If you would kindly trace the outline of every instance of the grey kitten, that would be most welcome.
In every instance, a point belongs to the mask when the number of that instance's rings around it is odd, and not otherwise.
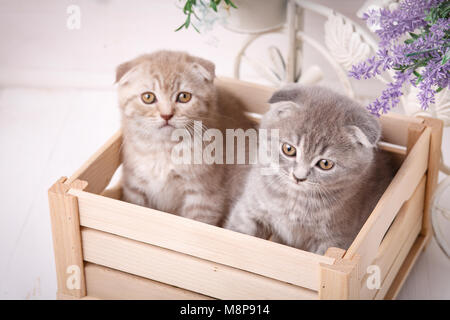
[[[272,175],[264,175],[259,168],[253,167],[248,176],[243,194],[232,209],[226,223],[226,228],[264,238],[273,236],[275,241],[315,253],[322,254],[330,247],[348,248],[371,212],[392,178],[393,172],[388,156],[375,148],[380,137],[381,131],[378,119],[351,99],[320,87],[309,87],[290,85],[274,93],[270,100],[271,108],[263,117],[260,127],[264,129],[279,129],[280,139],[278,172]]]

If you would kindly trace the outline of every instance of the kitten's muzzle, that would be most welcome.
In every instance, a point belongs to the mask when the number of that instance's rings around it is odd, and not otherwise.
[[[293,172],[292,176],[293,174],[293,177],[297,184],[300,182],[303,182],[307,180],[307,177],[300,177],[302,178],[297,177]]]
[[[169,127],[173,127],[169,122],[169,120],[175,115],[173,114],[160,114],[160,117],[165,120],[165,124],[164,124],[159,128]]]
[[[164,114],[160,114],[160,117],[168,122],[174,115],[175,114],[166,114],[168,115]]]

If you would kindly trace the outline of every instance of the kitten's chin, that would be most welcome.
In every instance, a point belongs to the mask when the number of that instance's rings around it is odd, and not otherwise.
[[[163,133],[167,133],[165,132],[171,133],[175,128],[175,127],[169,124],[163,124],[159,126],[158,130]]]
[[[170,140],[173,132],[176,128],[174,126],[166,124],[163,124],[153,130],[153,137],[154,139],[163,140]]]

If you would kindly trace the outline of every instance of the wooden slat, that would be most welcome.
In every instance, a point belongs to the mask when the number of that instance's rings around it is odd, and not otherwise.
[[[66,183],[66,178],[62,176],[48,191],[48,195],[52,232],[58,288],[57,296],[61,299],[67,296],[71,298],[80,298],[86,295],[85,279],[84,272],[79,219],[77,198],[67,193],[69,187]],[[74,188],[82,189],[86,187],[86,183],[75,179],[70,186]],[[73,282],[68,278],[72,276]]]
[[[416,239],[413,245],[399,270],[398,271],[393,282],[392,283],[384,298],[390,300],[395,299],[400,291],[405,281],[416,261],[420,254],[423,250],[428,241],[427,237],[431,237],[431,233],[424,237],[421,233]]]
[[[224,77],[220,77],[215,80],[215,84],[221,89],[228,93],[232,96],[236,97],[244,106],[246,111],[250,112],[259,113],[264,113],[268,110],[269,106],[268,101],[272,95],[276,88],[260,85],[253,83],[238,80]]]
[[[375,207],[373,211],[345,255],[346,258],[351,258],[354,254],[359,254],[361,258],[359,274],[359,278],[362,279],[365,273],[366,269],[372,262],[376,256],[380,244],[385,234],[404,202],[410,198],[423,176],[427,169],[428,163],[428,154],[431,128],[426,128],[408,155],[403,164]]]
[[[413,228],[410,233],[407,240],[400,251],[383,282],[380,289],[376,294],[375,299],[385,299],[386,294],[395,278],[404,261],[417,238],[419,234],[422,227],[422,222],[420,219]]]
[[[379,149],[390,153],[402,155],[406,155],[407,152],[406,147],[393,144],[388,142],[380,141],[377,146],[378,148]]]
[[[102,266],[90,263],[86,263],[85,268],[86,283],[87,295],[98,298],[112,300],[210,300],[212,298],[179,288],[126,273]]]
[[[425,205],[423,224],[421,234],[424,235],[427,240],[431,238],[432,233],[433,233],[431,224],[430,211],[431,203],[434,192],[437,186],[440,165],[441,153],[441,149],[443,129],[443,121],[438,119],[429,118],[423,117],[424,124],[432,129],[431,133],[429,154],[428,167],[428,176],[426,188]]]
[[[410,117],[392,113],[380,116],[380,123],[382,127],[382,137],[384,141],[398,145],[407,146],[408,132],[409,125],[413,123],[419,124],[423,123],[423,119]]]
[[[381,274],[381,282],[385,279],[388,273],[401,250],[414,228],[422,219],[424,204],[425,188],[426,176],[424,176],[410,199],[406,202],[403,205],[389,229],[380,246],[376,257],[372,263],[380,268]],[[377,290],[368,288],[366,284],[369,275],[366,275],[361,282],[361,293],[360,297],[363,299],[371,299],[376,295]]]
[[[82,228],[82,240],[84,257],[86,261],[101,265],[185,289],[215,298],[224,299],[312,299],[317,298],[317,292],[306,289],[251,273],[155,246],[132,240],[92,229]]]
[[[213,226],[189,219],[147,208],[77,190],[71,190],[70,193],[78,198],[81,225],[183,253],[255,273],[318,291],[319,263],[333,264],[334,259],[322,256],[258,238]]]
[[[68,184],[78,179],[88,182],[88,185],[85,190],[97,194],[101,193],[108,185],[115,172],[121,163],[120,153],[122,142],[122,131],[120,130],[110,138],[89,160],[85,162],[81,168],[76,171],[67,181]]]
[[[406,149],[407,147],[407,153],[409,153],[410,152],[424,130],[426,126],[422,124],[412,123],[411,123],[408,128],[408,135]]]
[[[334,265],[320,264],[320,278],[319,299],[324,300],[339,300],[358,299],[360,288],[357,275],[359,256],[355,256],[351,259],[345,259],[343,258],[345,251],[338,248],[329,248],[325,254],[336,259]]]

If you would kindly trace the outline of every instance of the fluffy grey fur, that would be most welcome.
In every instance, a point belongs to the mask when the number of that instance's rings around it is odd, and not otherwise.
[[[271,108],[264,116],[260,128],[280,130],[280,142],[279,171],[272,175],[263,175],[260,168],[253,168],[248,176],[244,192],[233,208],[226,222],[226,227],[236,231],[260,237],[267,238],[272,234],[275,241],[309,251],[322,254],[330,247],[348,248],[379,199],[392,178],[393,172],[388,156],[375,148],[381,133],[378,119],[370,114],[353,100],[324,88],[291,85],[274,93],[270,100]],[[283,142],[296,148],[296,156],[286,156],[282,150]],[[322,159],[331,160],[335,165],[329,170],[322,170],[317,162]]]

